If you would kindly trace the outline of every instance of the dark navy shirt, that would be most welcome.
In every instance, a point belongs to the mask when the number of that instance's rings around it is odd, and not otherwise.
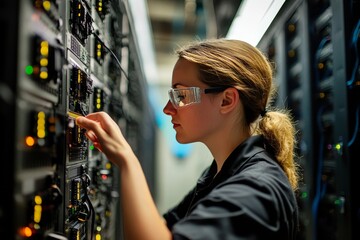
[[[217,169],[215,160],[199,179],[195,188],[174,208],[164,214],[168,227],[172,232],[174,240],[186,239],[217,240],[244,239],[295,239],[298,223],[298,210],[295,195],[284,172],[274,158],[265,150],[266,146],[262,136],[253,136],[238,146],[230,155],[224,163],[220,172],[215,176]]]

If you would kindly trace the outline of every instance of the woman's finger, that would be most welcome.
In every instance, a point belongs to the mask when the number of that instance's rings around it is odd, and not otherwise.
[[[104,112],[98,112],[94,113],[91,113],[89,114],[84,118],[89,119],[99,123],[104,131],[111,135],[115,132],[112,131],[116,130],[120,131],[118,127],[118,126],[108,114]]]
[[[87,130],[85,134],[89,140],[91,140],[93,142],[97,142],[98,140],[97,136],[95,134],[92,130]]]
[[[107,133],[100,124],[100,123],[84,117],[78,117],[76,120],[76,124],[83,128],[85,128],[87,131],[87,135],[91,141],[97,141],[101,142],[104,138],[106,138]]]

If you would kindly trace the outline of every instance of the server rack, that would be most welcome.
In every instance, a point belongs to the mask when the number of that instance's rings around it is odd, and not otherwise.
[[[286,1],[280,12],[260,42],[259,47],[270,53],[269,57],[275,61],[277,72],[275,77],[279,88],[279,99],[277,105],[284,103],[292,112],[299,131],[298,140],[298,161],[303,175],[303,179],[298,194],[298,199],[300,214],[300,239],[359,239],[359,234],[357,228],[359,224],[359,201],[357,197],[355,185],[356,168],[359,164],[356,158],[359,154],[358,146],[359,142],[359,99],[356,95],[359,90],[358,84],[359,80],[359,20],[358,1],[343,1],[333,0],[307,1]]]
[[[1,168],[1,189],[3,193],[0,208],[1,236],[5,239],[122,239],[119,194],[119,173],[112,163],[85,138],[85,130],[75,124],[75,117],[98,111],[106,111],[118,124],[146,168],[146,172],[153,190],[152,172],[154,161],[153,150],[146,145],[150,138],[153,143],[155,125],[152,112],[147,99],[147,87],[137,41],[132,22],[135,15],[129,10],[127,1],[109,0],[50,0],[17,0],[3,3],[1,10],[1,23],[5,28],[5,34],[0,40],[6,51],[1,62],[3,72],[0,83],[2,124],[6,127],[1,143],[4,148],[3,159],[7,168]]]

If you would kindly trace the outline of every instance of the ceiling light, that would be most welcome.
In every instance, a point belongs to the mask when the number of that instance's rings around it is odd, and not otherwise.
[[[254,46],[258,44],[264,34],[285,2],[285,0],[243,0],[233,21],[230,27],[226,38],[231,39],[237,39],[245,41]]]

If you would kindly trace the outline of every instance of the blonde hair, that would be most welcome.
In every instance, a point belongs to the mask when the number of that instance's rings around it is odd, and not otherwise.
[[[219,39],[215,39],[192,43],[191,45],[183,47],[176,51],[179,58],[183,58],[199,65],[199,77],[202,82],[210,86],[220,86],[235,87],[239,92],[240,97],[244,107],[246,125],[253,130],[255,134],[262,134],[267,142],[267,149],[274,155],[286,174],[293,189],[296,190],[298,186],[298,177],[297,166],[294,160],[295,135],[296,133],[293,121],[288,110],[268,109],[274,94],[272,67],[268,60],[261,51],[247,43],[239,40]]]

